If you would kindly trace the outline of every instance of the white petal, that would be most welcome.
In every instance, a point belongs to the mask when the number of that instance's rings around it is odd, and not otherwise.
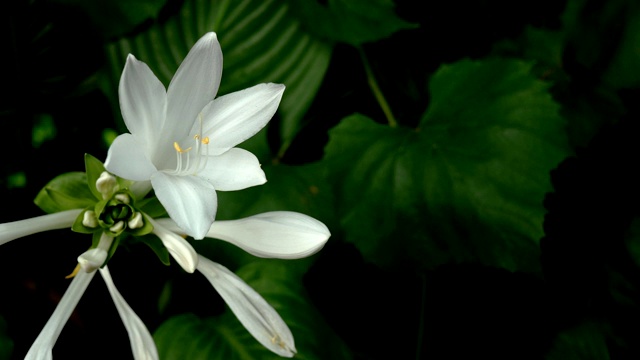
[[[67,228],[71,228],[75,220],[83,209],[73,209],[56,213],[44,215],[28,219],[20,220],[12,222],[0,224],[0,246],[15,239],[36,233],[51,230]]]
[[[129,189],[133,194],[136,199],[142,199],[152,190],[152,186],[149,180],[145,181],[139,181],[133,182],[129,188]]]
[[[157,349],[150,333],[142,321],[124,299],[116,288],[110,274],[106,264],[100,271],[115,304],[121,318],[128,333],[134,359],[139,360],[145,360],[158,359]]]
[[[212,284],[239,320],[254,338],[271,351],[283,357],[293,357],[296,351],[292,334],[286,324],[272,306],[267,303],[261,296],[240,278],[223,266],[200,255],[198,269]]]
[[[32,345],[24,360],[35,360],[52,359],[52,350],[59,335],[96,272],[88,273],[83,271],[79,271],[74,278],[48,321]]]
[[[207,180],[218,190],[225,191],[241,190],[249,187],[264,184],[267,180],[258,160],[255,155],[248,151],[240,148],[232,148],[223,154],[216,156],[210,156],[204,169],[198,173],[198,176]]]
[[[256,256],[271,258],[294,259],[308,256],[320,250],[331,235],[329,229],[321,222],[309,216],[300,213],[284,211],[273,211],[264,213],[241,219],[228,221],[214,221],[206,237],[221,239],[229,242]]]
[[[193,176],[174,176],[159,172],[151,177],[152,186],[158,199],[167,211],[169,215],[188,235],[198,239],[202,239],[209,229],[215,217],[217,209],[217,197],[215,189],[210,183],[203,179]]]
[[[195,271],[198,261],[198,255],[191,245],[183,238],[177,234],[164,228],[162,225],[150,218],[148,218],[151,223],[154,227],[152,231],[162,242],[172,256],[185,271],[192,273]]]
[[[217,98],[207,105],[202,111],[204,121],[202,135],[210,138],[210,153],[214,155],[220,154],[253,136],[267,124],[276,112],[285,89],[285,85],[269,83],[261,84]]]
[[[137,60],[131,53],[127,59],[119,84],[119,98],[122,115],[129,132],[144,146],[148,154],[152,154],[158,139],[157,135],[160,131],[164,122],[167,103],[167,96],[165,88],[145,63]]]
[[[176,72],[168,88],[167,95],[168,103],[166,119],[162,133],[172,137],[167,143],[172,145],[174,141],[179,141],[189,134],[193,124],[206,104],[213,100],[218,90],[222,72],[222,52],[216,34],[210,31],[197,41],[185,58]]]
[[[122,134],[117,137],[110,146],[105,163],[105,168],[110,172],[116,175],[129,180],[140,181],[149,180],[152,174],[157,171],[154,165],[145,153],[144,147],[130,134]]]

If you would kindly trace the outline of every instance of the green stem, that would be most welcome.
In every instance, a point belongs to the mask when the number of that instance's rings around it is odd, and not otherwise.
[[[387,119],[387,121],[390,127],[396,127],[397,123],[389,106],[382,92],[379,87],[369,63],[363,50],[361,47],[357,47],[363,64],[366,72],[367,76],[368,83],[374,95]]]

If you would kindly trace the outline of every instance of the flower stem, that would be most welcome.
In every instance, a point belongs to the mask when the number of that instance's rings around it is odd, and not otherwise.
[[[363,50],[361,47],[358,47],[358,51],[360,55],[367,77],[368,83],[374,95],[387,119],[387,121],[390,127],[396,127],[397,123],[389,106],[382,92],[379,87],[369,63]]]

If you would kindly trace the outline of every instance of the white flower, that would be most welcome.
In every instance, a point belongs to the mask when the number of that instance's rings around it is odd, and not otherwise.
[[[138,181],[150,181],[156,195],[174,221],[189,235],[197,239],[203,239],[214,220],[217,207],[216,191],[238,190],[265,183],[266,178],[256,157],[248,151],[233,147],[251,137],[267,124],[277,109],[285,87],[278,84],[262,84],[214,99],[220,83],[222,68],[222,53],[215,32],[205,35],[195,44],[178,69],[166,90],[146,64],[129,55],[120,81],[119,96],[122,115],[130,134],[119,135],[110,147],[105,165],[107,170],[123,178]]]

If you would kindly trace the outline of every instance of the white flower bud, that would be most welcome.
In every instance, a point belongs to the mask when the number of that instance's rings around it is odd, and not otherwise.
[[[84,212],[83,216],[82,225],[89,228],[94,228],[98,226],[98,222],[97,217],[94,211],[90,210],[88,210]]]
[[[100,176],[96,182],[96,187],[98,191],[103,195],[103,199],[107,199],[116,189],[117,183],[116,177],[105,171],[100,174]]]
[[[141,228],[144,224],[143,220],[142,213],[138,212],[136,212],[131,220],[128,221],[128,225],[129,229],[134,229]]]
[[[130,203],[130,197],[126,194],[121,193],[116,195],[115,194],[115,199],[121,202],[121,203],[128,204]]]
[[[123,230],[124,228],[124,223],[123,221],[119,221],[109,228],[110,231],[116,233]]]

